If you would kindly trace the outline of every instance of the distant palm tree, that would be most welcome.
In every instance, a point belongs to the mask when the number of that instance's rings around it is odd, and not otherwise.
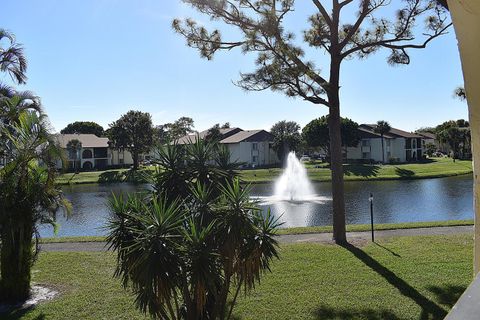
[[[378,121],[375,128],[374,127],[374,132],[379,134],[381,135],[382,151],[382,162],[385,163],[384,144],[384,134],[388,133],[391,129],[391,127],[388,122],[381,120],[379,121]]]
[[[78,171],[77,165],[79,158],[79,153],[82,148],[82,143],[77,139],[72,139],[67,143],[66,147],[69,153],[69,159],[71,154],[73,157],[74,163],[73,167],[75,173],[76,172]]]
[[[25,84],[27,79],[26,75],[27,63],[23,50],[23,47],[16,43],[15,36],[11,33],[3,29],[0,29],[0,72],[5,72],[9,74],[13,80],[19,84]],[[1,46],[2,42],[7,44],[6,48]]]
[[[32,112],[23,112],[15,123],[9,128],[3,128],[4,133],[11,143],[11,160],[4,167],[0,168],[0,237],[1,241],[0,252],[0,300],[16,302],[24,300],[29,296],[31,275],[31,269],[37,250],[33,252],[32,247],[38,248],[38,224],[49,223],[55,226],[54,216],[57,210],[62,207],[69,208],[68,202],[63,198],[61,190],[55,185],[55,161],[61,157],[61,151],[58,147],[53,137],[48,131],[48,127],[45,121],[45,116]]]

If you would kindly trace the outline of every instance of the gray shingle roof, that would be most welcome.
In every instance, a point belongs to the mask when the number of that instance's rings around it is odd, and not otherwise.
[[[419,132],[418,134],[428,139],[432,139],[436,140],[436,134],[428,132]]]
[[[209,129],[208,129],[199,133],[187,135],[178,139],[176,142],[178,144],[187,144],[196,142],[197,137],[201,138],[199,139],[204,139],[208,133]],[[222,134],[223,138],[226,138],[238,132],[242,131],[242,129],[235,127],[233,128],[223,128],[219,129],[221,134]]]
[[[422,136],[418,134],[409,132],[394,128],[390,128],[392,129],[386,134],[383,136],[385,137],[389,136],[389,138],[403,137],[404,138],[422,138]],[[371,133],[374,133],[374,129],[376,128],[376,124],[362,124],[358,127],[371,131]]]
[[[264,130],[244,130],[246,131],[241,131],[235,134],[220,141],[220,143],[237,143],[246,141],[250,142],[273,141],[273,135],[272,135],[268,132]]]
[[[83,149],[88,147],[93,148],[108,147],[109,138],[100,138],[93,134],[59,134],[55,137],[62,148],[66,148],[69,141],[74,140],[79,140],[82,144]]]
[[[264,130],[243,130],[239,128],[229,128],[225,129],[219,129],[224,138],[219,143],[237,143],[245,141],[252,142],[273,141],[273,136],[268,132]],[[208,129],[197,134],[193,134],[185,136],[177,140],[176,143],[181,144],[187,144],[196,142],[197,137],[204,139],[208,132]]]

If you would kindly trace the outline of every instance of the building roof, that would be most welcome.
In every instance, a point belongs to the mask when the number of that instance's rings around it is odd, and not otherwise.
[[[396,138],[400,137],[407,138],[422,138],[423,136],[418,134],[409,132],[394,128],[390,128],[392,129],[386,134],[384,134],[384,137],[389,138]],[[359,127],[367,130],[371,132],[376,134],[374,131],[377,125],[375,124],[361,124]]]
[[[246,131],[241,131],[220,141],[220,143],[229,144],[229,143],[250,142],[273,141],[273,135],[268,132],[264,130],[244,130]]]
[[[196,142],[197,138],[204,139],[207,135],[210,129],[208,129],[199,133],[191,134],[185,136],[180,138],[175,142],[178,144],[187,144]],[[224,139],[241,131],[243,131],[242,129],[235,127],[233,128],[220,128],[219,130],[221,134],[223,139]]]
[[[436,140],[436,134],[428,132],[418,132],[418,134],[428,139],[432,139]]]
[[[381,135],[375,132],[369,128],[364,128],[366,127],[359,126],[358,129],[360,138],[381,138]],[[395,138],[393,135],[385,134],[384,133],[384,138]]]
[[[57,134],[56,138],[62,148],[66,148],[69,141],[74,140],[79,140],[82,144],[82,148],[103,148],[109,146],[108,141],[109,143],[109,138],[100,138],[93,134]]]
[[[222,135],[220,142],[226,144],[244,142],[254,142],[269,141],[273,141],[273,136],[268,132],[264,130],[243,130],[239,128],[227,128],[219,130]],[[185,136],[181,138],[176,141],[177,144],[188,144],[196,142],[197,138],[204,139],[208,133],[208,130],[205,130],[197,134],[192,134]]]

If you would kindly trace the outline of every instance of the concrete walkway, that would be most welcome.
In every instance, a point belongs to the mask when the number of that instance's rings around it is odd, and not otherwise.
[[[455,226],[453,227],[441,227],[425,228],[403,229],[376,231],[375,234],[375,238],[377,239],[393,237],[410,236],[435,235],[446,235],[470,233],[473,234],[473,226]],[[67,242],[65,243],[46,243],[41,245],[41,249],[44,251],[61,251],[65,252],[86,251],[107,251],[106,242]],[[307,242],[312,243],[332,243],[332,233],[314,233],[310,234],[288,235],[282,235],[278,236],[279,243],[303,243]],[[371,240],[371,232],[348,232],[347,237],[350,242],[366,242]]]

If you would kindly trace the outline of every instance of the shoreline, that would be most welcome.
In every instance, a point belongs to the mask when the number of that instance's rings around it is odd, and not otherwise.
[[[430,228],[463,226],[470,226],[474,225],[473,219],[469,220],[456,220],[434,221],[415,222],[397,223],[374,224],[374,231],[397,230],[426,228]],[[281,228],[277,230],[277,235],[296,235],[307,234],[332,233],[332,226],[311,226],[309,227],[301,227]],[[40,243],[57,243],[80,242],[105,242],[105,236],[69,236],[65,237],[48,237],[40,239]],[[367,232],[371,230],[369,224],[351,224],[346,226],[347,232]]]
[[[469,175],[473,174],[473,170],[467,170],[463,172],[443,173],[401,177],[402,176],[384,176],[372,177],[352,176],[344,175],[344,182],[387,181],[392,181],[399,180],[406,181],[410,180],[433,179]],[[70,182],[64,181],[57,182],[56,184],[60,186],[68,186],[92,184],[97,185],[104,185],[120,183],[140,184],[149,183],[141,180],[137,181],[119,180],[102,182],[97,180],[83,180]],[[242,184],[265,184],[274,182],[279,177],[277,176],[265,179],[242,179]],[[309,176],[310,181],[315,183],[326,182],[331,182],[331,178],[323,178],[311,177]]]
[[[453,173],[449,173],[430,175],[421,176],[401,177],[360,177],[356,176],[350,179],[348,175],[343,178],[345,182],[387,181],[405,181],[412,180],[433,179],[437,179],[469,175],[473,174],[473,171],[465,172]],[[85,185],[89,184],[96,185],[108,185],[114,183],[120,183],[143,184],[149,182],[143,181],[126,181],[122,180],[114,181],[103,182],[91,180],[91,181],[59,182],[55,183],[60,186],[66,186]],[[270,179],[263,179],[253,180],[243,179],[242,184],[261,184],[272,183],[279,177],[275,177]],[[317,183],[320,182],[330,182],[333,180],[330,178],[325,179],[321,178],[309,177],[311,182]]]

